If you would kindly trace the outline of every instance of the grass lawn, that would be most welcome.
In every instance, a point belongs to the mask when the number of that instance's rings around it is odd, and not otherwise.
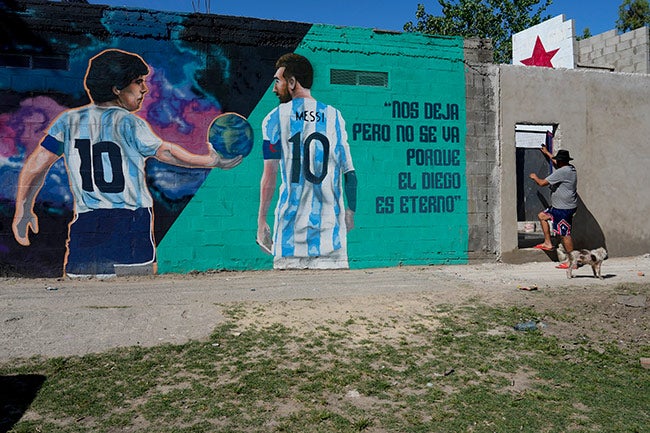
[[[477,301],[455,305],[432,305],[425,314],[398,316],[351,317],[341,321],[326,321],[310,327],[255,321],[267,307],[263,304],[232,304],[224,307],[228,318],[207,340],[148,348],[134,347],[78,357],[17,359],[0,364],[0,431],[26,432],[301,432],[650,432],[650,371],[642,366],[639,359],[650,356],[646,338],[642,344],[621,342],[616,336],[579,334],[566,338],[549,332],[553,326],[580,326],[582,318],[568,307],[541,311],[533,307],[491,306]],[[538,330],[516,331],[513,325],[531,320],[539,324]]]

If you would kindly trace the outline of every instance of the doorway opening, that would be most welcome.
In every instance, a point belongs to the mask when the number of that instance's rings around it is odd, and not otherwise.
[[[540,187],[529,177],[529,173],[535,173],[541,178],[547,177],[553,170],[552,162],[546,158],[540,149],[544,143],[550,152],[554,152],[553,146],[556,139],[557,125],[551,124],[515,124],[517,207],[518,241],[518,248],[530,248],[543,241],[543,233],[537,216],[539,212],[550,206],[550,189]]]

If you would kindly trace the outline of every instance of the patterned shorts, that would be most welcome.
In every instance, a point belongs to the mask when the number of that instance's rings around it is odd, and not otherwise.
[[[573,217],[577,209],[558,209],[551,207],[544,210],[544,213],[550,216],[553,223],[554,232],[561,236],[571,236],[571,230]]]

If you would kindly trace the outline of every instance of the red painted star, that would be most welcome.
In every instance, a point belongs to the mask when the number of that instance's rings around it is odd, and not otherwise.
[[[559,48],[551,51],[546,51],[543,45],[539,36],[537,36],[536,42],[533,51],[532,56],[529,58],[520,61],[525,65],[530,66],[553,67],[551,60],[555,54],[559,51]]]

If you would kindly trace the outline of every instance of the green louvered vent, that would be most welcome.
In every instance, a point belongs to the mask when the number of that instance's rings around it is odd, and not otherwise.
[[[330,72],[330,83],[333,84],[360,86],[365,86],[388,87],[388,73],[384,72],[360,71],[336,69],[332,69]]]

